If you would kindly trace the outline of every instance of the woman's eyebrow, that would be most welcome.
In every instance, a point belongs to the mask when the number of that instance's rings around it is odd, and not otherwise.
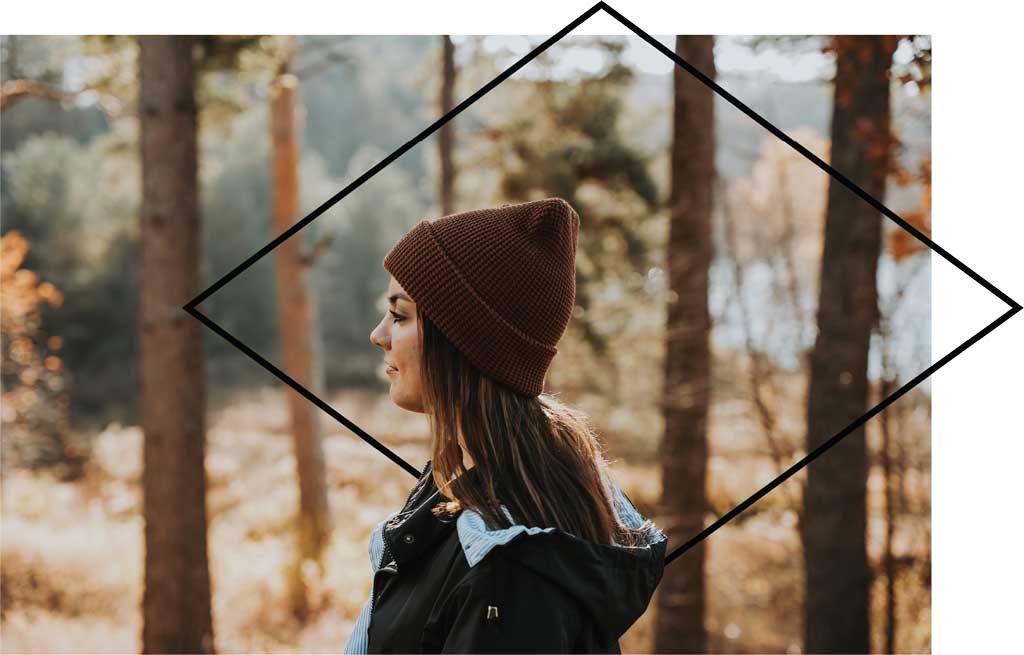
[[[404,294],[400,292],[395,292],[397,293],[391,294],[388,298],[389,304],[394,305],[397,299],[400,299],[409,302],[413,302],[410,298]]]

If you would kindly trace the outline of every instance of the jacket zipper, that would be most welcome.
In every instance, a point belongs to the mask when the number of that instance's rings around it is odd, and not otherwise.
[[[390,549],[388,540],[384,536],[387,526],[387,522],[382,528],[382,536],[383,548],[380,562],[378,563],[377,570],[374,576],[374,587],[376,587],[377,574],[386,564],[390,563],[392,555]],[[407,507],[410,500],[421,490],[423,481],[422,475],[426,470],[426,466],[421,473],[421,478],[414,486],[408,495],[402,507],[403,512]],[[374,590],[374,595],[373,602],[371,606],[371,618],[379,604],[380,599]],[[395,568],[397,573],[397,561],[395,561]]]

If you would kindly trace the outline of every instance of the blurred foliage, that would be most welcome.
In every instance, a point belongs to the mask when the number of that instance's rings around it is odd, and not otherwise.
[[[574,36],[531,61],[531,76],[513,76],[456,118],[457,200],[461,209],[556,194],[572,202],[583,219],[578,255],[577,308],[558,361],[564,385],[605,395],[636,389],[637,403],[656,394],[656,373],[649,384],[620,385],[623,371],[658,367],[665,274],[659,256],[668,227],[662,203],[667,132],[647,131],[641,140],[633,132],[648,123],[665,123],[669,98],[667,81],[638,73],[624,63],[621,39]],[[2,188],[3,230],[18,229],[37,247],[27,252],[25,266],[46,276],[68,294],[64,306],[43,313],[48,332],[63,335],[73,424],[97,427],[114,418],[134,420],[137,387],[135,318],[137,279],[122,272],[136,267],[139,175],[134,107],[136,40],[122,36],[3,38],[5,80],[20,75],[79,90],[63,102],[28,97],[4,109]],[[301,175],[302,212],[311,212],[436,117],[435,90],[440,72],[436,40],[425,37],[309,37],[302,37],[295,69],[300,78],[303,132]],[[270,175],[266,85],[278,67],[280,38],[243,35],[201,38],[195,52],[200,71],[203,281],[209,285],[269,242]],[[309,244],[329,233],[337,236],[316,266],[328,385],[383,385],[368,336],[379,315],[376,296],[387,283],[380,262],[390,246],[417,220],[437,214],[435,192],[436,152],[433,135],[322,214],[299,237]],[[273,362],[278,353],[271,252],[202,305],[211,317]],[[733,180],[752,169],[764,132],[730,107],[719,116],[721,174]],[[213,388],[267,383],[267,373],[214,333],[204,332]],[[770,114],[783,128],[821,130],[828,114],[820,110],[828,96],[816,87],[793,85],[796,103],[780,103]],[[499,71],[497,56],[485,52],[478,37],[459,47],[458,101]],[[601,64],[562,80],[550,75],[556,60],[576,52],[599,53]],[[716,339],[727,344],[728,304],[715,287]],[[764,103],[764,89],[749,81],[729,82],[745,96]],[[821,42],[790,38],[792,47],[821,48]],[[653,434],[657,426],[646,422],[633,430]],[[921,181],[913,179],[907,189],[916,194]],[[921,121],[911,115],[905,121],[911,129]],[[732,370],[723,358],[718,371]]]
[[[300,239],[307,253],[328,234],[334,238],[316,261],[313,275],[318,294],[321,329],[328,358],[325,364],[328,384],[372,384],[380,358],[369,346],[369,334],[377,320],[375,303],[387,280],[380,265],[385,253],[406,229],[405,220],[422,212],[423,203],[408,173],[396,166],[388,167],[291,238]],[[203,151],[208,173],[203,180],[202,208],[204,215],[217,218],[203,223],[203,283],[211,284],[278,236],[270,230],[271,195],[268,120],[265,105],[257,105],[238,117],[226,138],[210,139]],[[272,251],[232,280],[228,285],[200,305],[201,311],[277,366],[281,365],[275,297],[274,255]],[[304,217],[353,178],[387,154],[372,145],[354,155],[346,179],[332,177],[323,158],[313,149],[304,149],[300,164],[301,213]],[[261,386],[271,381],[265,372],[226,341],[211,333],[207,343],[211,381],[216,386]],[[340,357],[339,353],[353,353],[353,357]]]
[[[82,146],[70,138],[49,131],[27,138],[16,151],[4,154],[5,197],[4,230],[17,229],[34,243],[46,245],[29,251],[24,266],[44,274],[66,293],[63,306],[44,312],[45,330],[64,339],[72,422],[99,413],[106,417],[131,410],[137,387],[135,309],[137,305],[137,275],[124,275],[125,270],[137,270],[136,250],[137,230],[133,220],[138,208],[138,166],[133,150],[124,146],[133,138],[129,130],[119,129],[99,135]],[[96,188],[104,188],[106,193],[95,193]]]
[[[902,85],[911,85],[919,91],[929,90],[931,83],[931,35],[900,35],[898,48],[895,54],[890,75],[892,79]],[[742,40],[755,52],[760,53],[771,50],[779,51],[790,55],[818,52],[834,57],[832,38],[826,35],[757,35],[747,37]]]
[[[409,477],[338,423],[328,423],[324,444],[332,518],[338,526],[322,574],[309,589],[312,618],[302,625],[289,616],[282,573],[290,563],[293,535],[289,520],[297,501],[292,443],[288,430],[287,389],[264,389],[225,405],[212,417],[207,445],[211,572],[215,579],[214,602],[226,609],[217,616],[219,652],[298,653],[335,652],[348,637],[370,590],[366,544],[371,529],[383,516],[401,506],[409,491]],[[142,525],[141,472],[143,437],[140,427],[112,425],[96,436],[87,476],[74,487],[16,470],[4,476],[4,566],[0,569],[5,650],[12,652],[134,652],[140,623],[141,571],[145,554]],[[711,652],[777,653],[800,652],[803,585],[798,536],[793,512],[774,491],[709,538],[707,628]],[[918,504],[929,495],[928,458],[911,463],[905,481],[907,506],[901,506],[898,543],[908,563],[898,575],[898,653],[928,653],[930,637],[929,561],[921,554],[928,548],[928,512]],[[727,507],[772,469],[768,455],[760,450],[756,419],[737,403],[719,403],[713,408],[714,446],[708,490],[713,507]],[[409,462],[426,461],[429,441],[418,418],[394,405],[386,394],[347,390],[331,398],[351,420],[382,440]],[[655,516],[661,488],[661,465],[618,458],[611,475],[645,516]],[[889,409],[907,409],[895,432],[910,447],[929,430],[921,396],[912,392]],[[648,610],[621,639],[622,653],[649,653],[655,612]],[[881,543],[879,489],[869,484],[871,525],[870,544],[873,557]],[[882,582],[879,578],[872,606],[876,628],[883,628]],[[799,402],[780,404],[786,423],[800,418]],[[800,396],[801,384],[786,384],[787,400]],[[866,426],[870,440],[880,423],[873,419]]]
[[[929,154],[920,163],[917,171],[900,168],[896,173],[896,183],[902,186],[908,186],[913,185],[920,188],[918,209],[903,213],[901,217],[927,237],[931,237],[931,155]],[[894,259],[898,261],[915,254],[920,254],[930,252],[926,245],[905,229],[899,229],[889,232],[887,245]]]
[[[383,258],[408,229],[410,220],[417,221],[428,214],[428,193],[419,187],[411,174],[401,167],[388,166],[354,191],[309,228],[317,235],[328,231],[336,235],[332,245],[317,262],[315,276],[320,304],[321,324],[327,358],[325,372],[329,388],[353,386],[384,388],[380,381],[381,352],[369,341],[369,334],[384,315],[380,300],[390,277],[382,267]],[[353,155],[344,179],[348,182],[389,154],[377,146],[367,145]]]
[[[24,267],[43,274],[67,294],[63,306],[42,313],[47,332],[62,335],[72,425],[81,430],[96,430],[112,420],[137,421],[137,339],[138,277],[124,272],[138,270],[138,215],[140,185],[136,121],[134,117],[136,40],[126,36],[52,37],[19,36],[2,38],[4,81],[23,76],[52,86],[71,85],[74,92],[61,102],[37,97],[22,97],[3,109],[2,203],[3,231],[18,230],[37,247],[27,251]],[[269,231],[270,195],[269,127],[266,86],[275,70],[280,40],[276,37],[203,37],[195,50],[199,68],[201,204],[203,219],[202,269],[204,284],[210,284],[277,236]],[[355,59],[379,58],[395,69],[423,39],[389,38],[373,44],[355,43],[348,37],[308,37],[298,59],[306,139],[300,174],[303,213],[308,213],[340,189],[342,176],[356,177],[375,163],[364,155],[352,160],[359,148],[383,158],[403,128],[410,133],[421,125],[419,92],[400,77],[389,81],[356,73]],[[352,315],[369,318],[376,310],[366,288],[381,285],[379,279],[383,242],[376,248],[380,258],[371,264],[358,231],[324,260],[333,277],[322,283],[335,294],[351,294],[355,305],[325,303],[325,329],[331,353],[365,348],[372,325],[353,328]],[[267,256],[202,306],[216,320],[273,361],[278,350],[272,274],[273,256]],[[407,157],[391,166],[352,197],[352,205],[362,197],[361,223],[374,230],[374,206],[391,202],[395,222],[417,214],[424,204],[420,190],[423,161]],[[214,388],[268,383],[267,374],[222,338],[205,330],[204,345],[211,362],[207,372]],[[335,357],[328,366],[329,380],[371,381],[376,362]],[[313,240],[333,219],[330,211],[299,236]],[[397,239],[396,227],[381,238]],[[388,111],[374,110],[377,103],[391,107]]]
[[[15,646],[79,635],[75,644],[48,642],[54,651],[134,645],[135,581],[124,561],[140,564],[137,427],[139,196],[135,39],[127,36],[4,36],[2,80],[26,78],[63,90],[60,100],[26,96],[3,108],[0,180],[4,252],[3,342],[4,448],[39,439],[67,462],[77,455],[69,435],[105,428],[93,441],[101,451],[81,486],[59,490],[36,478],[5,478],[4,510],[17,527],[3,566],[5,607],[46,607],[49,629],[3,626]],[[569,199],[583,220],[578,255],[578,307],[553,365],[550,384],[592,418],[615,457],[625,459],[626,488],[646,514],[655,508],[666,292],[662,260],[667,224],[663,203],[671,104],[671,76],[647,74],[626,66],[621,39],[569,36],[461,113],[455,120],[458,210],[552,195]],[[777,473],[746,393],[751,357],[737,331],[753,328],[754,357],[766,350],[776,376],[767,397],[792,458],[802,422],[803,373],[786,362],[809,344],[826,175],[726,102],[717,103],[717,166],[736,229],[734,248],[726,248],[717,217],[712,296],[714,326],[709,517],[723,513]],[[408,493],[404,476],[374,495],[392,467],[335,424],[325,444],[334,505],[358,526],[335,544],[339,558],[323,591],[324,619],[300,629],[279,616],[271,553],[283,552],[294,486],[283,397],[233,403],[214,398],[210,457],[214,568],[225,581],[217,602],[234,601],[225,632],[227,650],[314,650],[345,639],[365,597],[365,577],[350,572],[365,563],[365,532]],[[307,246],[334,235],[314,268],[331,399],[346,415],[415,458],[425,443],[417,418],[389,404],[369,333],[382,315],[383,255],[416,221],[438,215],[434,134],[365,182],[295,236]],[[300,80],[303,138],[299,180],[304,217],[439,117],[435,101],[440,68],[435,36],[303,36],[294,70]],[[198,42],[203,285],[211,284],[271,241],[268,85],[279,65],[277,36],[202,36]],[[715,535],[708,631],[717,650],[780,651],[793,648],[801,585],[792,509],[785,494],[771,494]],[[896,433],[903,444],[908,505],[900,509],[903,551],[913,561],[900,572],[900,644],[909,651],[928,647],[927,540],[918,536],[928,520],[927,394],[901,399],[906,414]],[[894,122],[907,149],[894,178],[900,214],[928,233],[930,38],[909,36],[893,65],[894,82],[919,92],[894,95]],[[722,72],[722,85],[823,157],[831,108],[827,80],[783,84]],[[272,252],[206,301],[200,309],[273,363],[279,363]],[[276,379],[216,334],[203,331],[211,394],[276,385]],[[928,357],[928,294],[909,294],[891,349],[908,356],[902,371],[914,376]],[[458,47],[457,103],[514,61],[481,47],[487,37],[466,37]],[[827,37],[752,37],[747,45],[794,57],[827,49]],[[584,51],[599,53],[601,64],[559,79],[555,60]],[[891,260],[921,261],[916,241],[897,232],[888,243]],[[100,606],[117,618],[116,629],[69,627]],[[623,652],[645,650],[649,616],[623,642]],[[7,394],[32,389],[37,393],[25,416]],[[756,319],[743,327],[736,298],[744,298]],[[744,270],[744,284],[732,290],[733,258]],[[881,274],[903,270],[883,260]]]
[[[668,229],[661,190],[668,132],[637,129],[667,121],[670,96],[666,78],[638,73],[624,63],[621,39],[576,36],[549,49],[530,64],[531,75],[514,75],[456,118],[457,201],[461,209],[551,195],[566,197],[581,214],[576,313],[561,346],[553,377],[563,388],[593,394],[591,408],[603,424],[652,453],[658,428],[656,408],[663,331],[664,271],[659,255]],[[2,185],[3,230],[18,229],[40,247],[28,251],[25,264],[68,293],[63,307],[43,312],[46,331],[63,336],[73,425],[96,428],[115,418],[130,423],[136,418],[137,278],[123,273],[137,268],[139,179],[134,101],[135,40],[124,36],[4,38],[4,76],[25,75],[82,91],[63,103],[28,97],[4,109]],[[436,40],[428,37],[353,37],[303,36],[294,70],[300,77],[303,135],[300,181],[303,214],[312,211],[437,117],[435,91],[440,73]],[[209,285],[268,243],[271,194],[266,86],[278,67],[280,38],[243,36],[202,37],[195,52],[200,68],[201,135],[202,280]],[[379,262],[390,247],[416,220],[437,214],[434,184],[437,168],[434,135],[352,192],[296,236],[308,244],[332,233],[335,237],[315,269],[329,388],[352,385],[383,389],[377,353],[367,339],[382,310],[377,303],[387,277]],[[729,106],[719,116],[721,176],[733,180],[750,176],[739,242],[746,249],[799,235],[798,288],[812,287],[816,204],[808,200],[805,165],[780,150],[760,165],[763,130]],[[272,362],[278,361],[272,252],[204,303],[203,311]],[[827,124],[827,93],[818,84],[787,87],[795,101],[774,104],[770,117],[809,145]],[[265,371],[218,336],[206,330],[204,337],[213,392],[274,382]],[[730,278],[716,267],[712,297],[717,342],[715,384],[727,392],[741,373],[729,333],[737,321],[726,289]],[[457,101],[500,72],[499,57],[484,50],[482,38],[467,38],[458,49]],[[599,54],[601,64],[561,80],[551,75],[557,59],[585,51]],[[775,283],[785,282],[785,260],[755,248],[744,256],[754,281],[759,268],[772,267]],[[785,228],[775,175],[785,155],[789,172],[785,187],[800,229]],[[727,84],[756,105],[775,102],[755,80],[736,79]],[[821,38],[751,39],[752,47],[822,48]],[[802,335],[810,307],[803,303],[799,321],[761,322]],[[622,398],[631,416],[599,402],[610,395]],[[762,341],[796,347],[806,339],[772,340],[766,332]],[[922,180],[905,176],[909,193],[918,195]],[[922,121],[909,113],[903,123],[912,130]],[[642,381],[627,376],[638,369],[652,372]],[[756,304],[759,287],[748,290]]]
[[[518,202],[552,196],[564,198],[578,211],[581,221],[577,259],[577,310],[570,326],[606,365],[611,357],[609,334],[620,332],[627,315],[616,315],[611,308],[594,313],[594,296],[612,289],[611,293],[646,293],[643,281],[656,263],[657,232],[662,199],[649,168],[654,155],[637,149],[620,125],[624,112],[623,98],[634,80],[634,72],[622,62],[622,42],[597,36],[572,42],[574,47],[594,48],[603,55],[603,66],[594,73],[582,72],[568,82],[553,79],[509,80],[496,95],[507,104],[504,113],[478,129],[487,146],[483,158],[474,160],[468,166],[486,164],[499,170],[498,196],[504,200]],[[550,54],[546,51],[538,57],[538,66],[550,65]]]
[[[81,475],[85,454],[70,432],[67,419],[68,397],[64,382],[63,365],[60,352],[64,344],[60,336],[47,336],[40,327],[43,306],[61,307],[64,295],[50,281],[41,281],[38,274],[24,267],[25,257],[31,246],[28,240],[15,229],[2,236],[2,262],[0,266],[0,390],[3,458],[13,465],[31,468],[45,467],[56,468],[63,479],[74,479]]]

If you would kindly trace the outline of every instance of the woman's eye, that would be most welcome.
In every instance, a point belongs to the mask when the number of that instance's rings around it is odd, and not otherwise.
[[[389,310],[389,315],[390,313],[393,318],[393,323],[397,323],[402,321],[405,318],[401,316],[392,311]]]

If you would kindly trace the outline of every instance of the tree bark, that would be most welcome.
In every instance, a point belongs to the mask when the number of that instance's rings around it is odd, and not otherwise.
[[[885,498],[885,532],[883,554],[883,565],[886,587],[885,626],[885,634],[884,653],[896,653],[897,614],[896,609],[896,578],[897,570],[893,547],[897,515],[895,505],[896,486],[897,482],[893,464],[893,442],[892,425],[895,421],[890,411],[895,408],[891,406],[879,415],[882,438],[881,453],[883,476],[883,486]],[[880,401],[895,391],[898,385],[894,376],[886,375],[881,384]]]
[[[440,190],[441,212],[443,216],[455,213],[454,202],[455,169],[453,161],[454,131],[452,120],[442,125],[439,131],[440,180]],[[442,116],[454,107],[454,87],[456,72],[454,61],[454,46],[449,35],[442,35],[442,78],[440,94],[440,108]]]
[[[302,395],[290,390],[287,395],[300,495],[300,504],[297,528],[298,542],[295,565],[290,574],[290,601],[292,613],[301,620],[308,616],[309,610],[302,569],[303,561],[312,560],[319,565],[330,529],[322,439],[318,408]],[[303,250],[301,231],[275,248],[277,295],[284,372],[314,394],[322,398],[324,383],[317,308],[311,282],[311,253]],[[289,38],[287,53],[272,87],[271,106],[273,174],[273,228],[275,236],[292,227],[298,218],[300,209],[298,173],[299,154],[296,103],[298,78],[289,71],[295,55],[295,38]]]
[[[200,292],[200,231],[198,201],[197,113],[192,38],[185,36],[144,36],[139,38],[139,106],[142,183],[141,216],[141,277],[140,324],[141,422],[145,437],[143,479],[145,540],[142,647],[143,653],[214,652],[207,545],[206,477],[204,463],[206,398],[201,326],[180,308]]]
[[[880,213],[836,180],[829,182],[817,316],[818,333],[812,352],[807,408],[807,447],[808,453],[866,411],[868,400],[867,366],[871,332],[878,319],[876,276],[881,244]],[[806,573],[805,622],[805,652],[867,653],[870,649],[869,594],[872,576],[866,550],[866,487],[868,464],[863,425],[808,466],[802,532]],[[888,71],[896,41],[894,37],[835,36],[836,68],[831,136],[831,164],[875,198],[883,199],[891,149]]]
[[[714,92],[679,66],[674,70],[674,111],[671,161],[670,227],[667,265],[670,294],[667,309],[667,347],[663,395],[665,431],[661,446],[662,478],[662,509],[670,550],[703,530],[706,506],[707,419],[710,396],[710,317],[708,303],[708,280],[711,257],[711,215],[715,171]],[[705,549],[702,541],[666,569],[658,591],[655,652],[692,653],[705,652],[704,607],[704,573]],[[676,36],[676,53],[713,80],[715,73],[712,36]]]

